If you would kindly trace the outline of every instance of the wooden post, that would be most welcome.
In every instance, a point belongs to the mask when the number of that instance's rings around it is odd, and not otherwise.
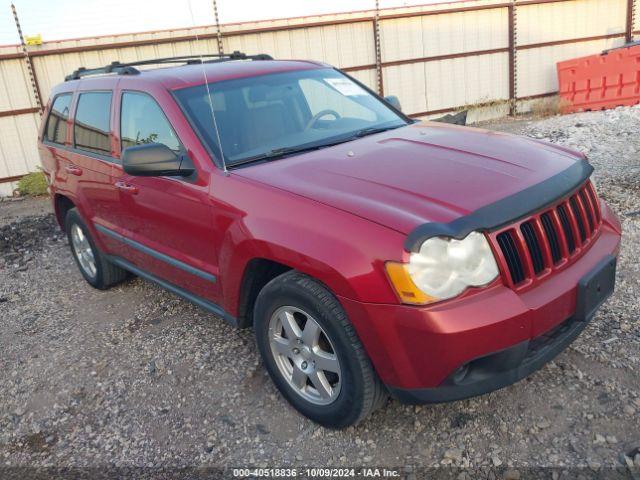
[[[11,6],[22,49],[31,83],[32,87],[38,110],[42,114],[44,108],[42,103],[40,90],[33,63],[25,43],[17,12],[14,4],[12,2]]]

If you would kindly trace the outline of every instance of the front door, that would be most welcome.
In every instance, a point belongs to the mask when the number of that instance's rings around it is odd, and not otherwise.
[[[219,288],[216,244],[209,197],[208,177],[199,172],[188,178],[152,177],[133,177],[124,172],[121,165],[114,164],[113,181],[118,189],[121,199],[120,206],[124,211],[122,229],[133,234],[121,239],[133,250],[128,260],[142,270],[171,284],[212,302],[219,302]],[[180,154],[186,154],[185,149],[158,103],[149,94],[131,91],[123,91],[120,97],[120,136],[122,149],[138,144],[149,143],[161,143]]]

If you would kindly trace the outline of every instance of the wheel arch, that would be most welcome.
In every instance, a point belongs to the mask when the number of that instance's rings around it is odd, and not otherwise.
[[[67,212],[71,209],[76,207],[75,203],[67,196],[57,193],[54,196],[54,211],[58,224],[63,230],[65,227],[64,223]]]
[[[293,270],[293,268],[285,264],[266,258],[256,257],[251,259],[246,263],[240,284],[237,320],[239,328],[245,328],[252,325],[254,307],[258,295],[265,285],[278,276],[289,271]]]
[[[356,295],[348,279],[333,267],[322,261],[278,245],[263,241],[252,239],[237,245],[222,254],[221,272],[225,272],[222,278],[222,295],[225,310],[238,319],[238,326],[245,327],[252,325],[253,306],[260,290],[271,280],[281,274],[291,270],[295,270],[310,277],[326,286],[334,295],[352,297]]]

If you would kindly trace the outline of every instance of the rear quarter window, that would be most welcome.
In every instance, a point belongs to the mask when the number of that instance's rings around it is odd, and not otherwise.
[[[83,150],[103,155],[111,155],[110,134],[110,116],[112,92],[85,92],[80,94],[76,110],[74,126],[74,142],[77,149]]]
[[[62,145],[65,144],[67,133],[67,123],[69,116],[69,110],[72,97],[72,93],[58,95],[54,100],[47,121],[44,137],[46,141]]]

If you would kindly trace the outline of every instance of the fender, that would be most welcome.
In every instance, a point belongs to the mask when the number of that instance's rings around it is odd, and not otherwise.
[[[252,212],[235,216],[229,223],[222,240],[219,255],[219,267],[224,308],[232,315],[237,315],[243,277],[249,261],[257,258],[269,260],[285,265],[304,273],[325,284],[335,295],[364,302],[387,303],[399,303],[386,276],[383,263],[387,260],[402,260],[404,235],[381,225],[320,203],[300,197],[293,203],[290,197],[292,193],[260,186],[260,201],[253,200],[252,209],[242,208],[242,203],[252,196],[250,182],[240,181],[241,185],[230,186],[230,190],[239,192],[236,212]],[[357,235],[370,240],[359,244],[350,240]]]
[[[242,283],[249,261],[258,258],[268,260],[282,264],[306,274],[324,283],[333,293],[355,299],[356,293],[347,278],[331,266],[311,257],[306,257],[303,263],[299,261],[300,255],[290,248],[280,245],[276,245],[263,240],[252,239],[234,247],[227,264],[220,265],[225,273],[222,282],[222,296],[225,310],[237,317],[241,295]]]

